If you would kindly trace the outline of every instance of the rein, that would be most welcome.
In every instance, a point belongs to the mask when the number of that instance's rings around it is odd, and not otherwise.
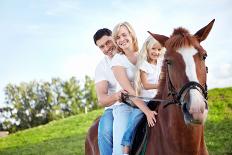
[[[170,104],[174,104],[173,100],[169,100],[157,99],[146,97],[131,95],[122,93],[122,102],[128,105],[129,106],[133,107],[134,108],[138,108],[138,107],[134,105],[134,104],[131,100],[131,98],[139,99],[144,101],[148,100],[146,101],[152,101],[162,103]]]
[[[168,66],[169,64],[168,60],[164,60],[167,64],[167,71],[166,69],[168,80],[168,92],[169,90],[168,96],[172,95],[172,99],[168,100],[151,98],[147,97],[138,96],[126,94],[122,93],[122,102],[123,102],[128,105],[133,107],[134,108],[138,108],[138,107],[134,105],[132,101],[129,99],[134,98],[143,100],[153,101],[166,104],[164,107],[165,109],[168,105],[172,104],[175,104],[183,107],[185,113],[189,114],[186,101],[185,103],[184,100],[184,99],[187,94],[191,89],[195,89],[199,91],[201,93],[205,100],[205,108],[208,109],[208,102],[207,104],[208,94],[207,85],[205,82],[205,89],[200,83],[193,81],[188,82],[179,90],[181,91],[177,92],[171,81],[169,74]],[[206,68],[208,74],[208,69],[206,66]]]

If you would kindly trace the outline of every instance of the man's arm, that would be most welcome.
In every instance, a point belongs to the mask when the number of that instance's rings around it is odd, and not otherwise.
[[[117,92],[110,95],[108,95],[108,82],[105,80],[98,82],[95,84],[96,90],[98,101],[100,106],[105,107],[113,105],[114,103],[121,99],[121,92]]]

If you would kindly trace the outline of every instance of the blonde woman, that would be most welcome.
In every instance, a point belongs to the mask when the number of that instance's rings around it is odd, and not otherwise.
[[[161,71],[162,58],[165,50],[158,41],[151,37],[148,37],[144,43],[138,57],[137,67],[135,79],[135,94],[138,96],[146,97],[150,98],[154,98],[157,92],[159,76]],[[124,135],[122,140],[122,144],[124,147],[124,154],[129,154],[137,125],[144,115],[142,111],[139,109],[134,108],[131,113],[129,118],[128,123],[127,129]],[[146,101],[147,104],[150,101]]]
[[[116,89],[120,90],[122,89],[127,91],[131,95],[136,95],[134,87],[134,82],[136,67],[138,52],[138,45],[137,38],[135,32],[132,27],[128,22],[124,22],[116,25],[113,30],[113,37],[117,48],[119,52],[112,58],[111,68],[117,81],[118,88]],[[126,150],[122,151],[121,143],[123,135],[126,130],[128,124],[128,120],[133,109],[133,108],[121,102],[114,104],[113,111],[114,122],[113,123],[113,155],[119,155],[124,154],[121,152],[129,152]],[[144,102],[138,99],[132,99],[133,103],[137,106],[144,112],[147,117],[148,122],[149,126],[154,126],[156,112],[149,109]]]

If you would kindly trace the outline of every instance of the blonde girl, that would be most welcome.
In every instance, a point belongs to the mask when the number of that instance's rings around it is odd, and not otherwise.
[[[136,95],[145,97],[152,98],[156,96],[158,86],[158,82],[161,71],[161,67],[165,50],[165,48],[156,40],[153,37],[149,36],[144,43],[139,55],[138,58],[135,80],[135,87]]]

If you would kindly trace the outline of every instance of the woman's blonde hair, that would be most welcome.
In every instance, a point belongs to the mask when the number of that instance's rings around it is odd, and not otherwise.
[[[161,45],[158,41],[151,36],[149,36],[145,41],[142,47],[142,48],[139,53],[136,66],[136,70],[134,82],[135,91],[137,96],[140,95],[142,87],[141,79],[140,74],[140,69],[139,69],[141,65],[142,65],[144,61],[147,61],[148,63],[148,50],[152,48],[152,46],[156,44],[160,44]],[[162,46],[161,53],[162,54],[164,54],[165,50],[164,46],[163,48]]]
[[[114,39],[114,41],[115,41],[118,35],[119,30],[121,26],[125,26],[128,30],[130,35],[131,35],[133,43],[133,48],[134,52],[137,52],[139,50],[138,45],[138,43],[136,35],[134,30],[131,25],[127,22],[123,22],[118,24],[114,27],[112,34],[112,35]],[[116,46],[119,52],[123,52],[123,51],[116,43]]]

